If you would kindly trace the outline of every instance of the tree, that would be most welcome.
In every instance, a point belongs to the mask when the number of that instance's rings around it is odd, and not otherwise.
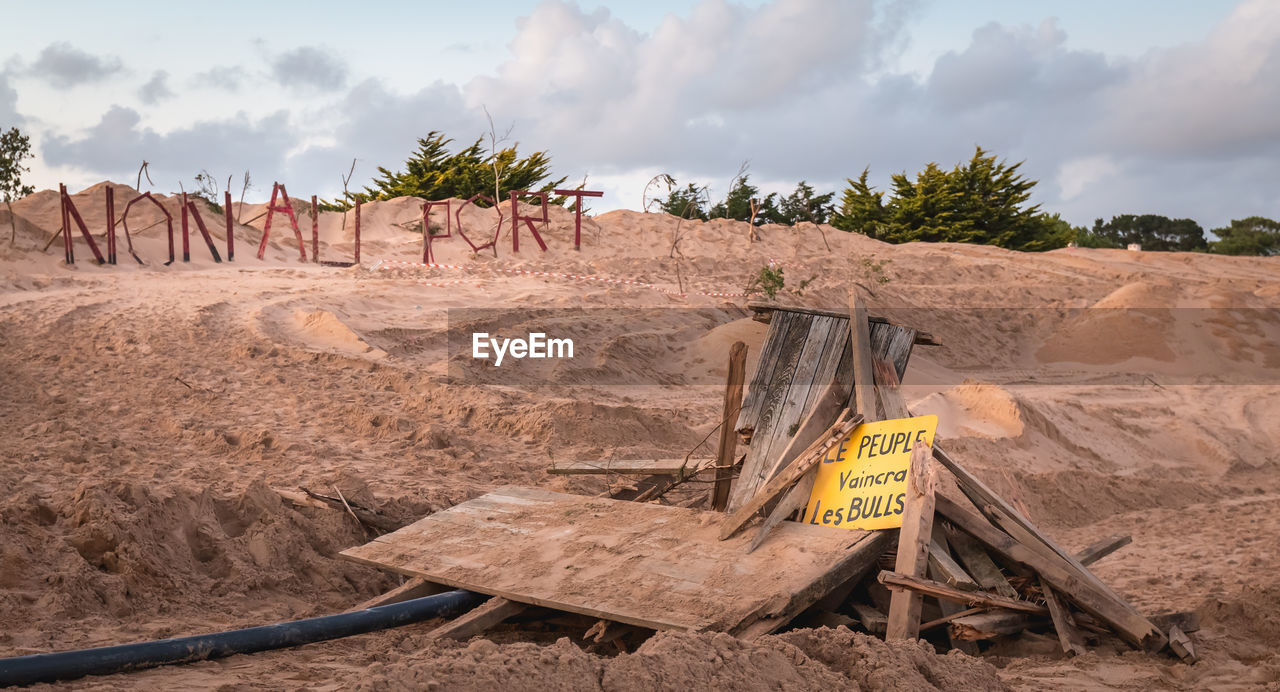
[[[484,137],[479,138],[469,146],[457,152],[449,152],[448,147],[453,141],[437,131],[430,131],[426,137],[418,140],[418,149],[406,160],[403,170],[394,172],[379,166],[378,175],[362,193],[346,193],[342,200],[326,204],[326,209],[344,210],[350,207],[357,196],[363,201],[387,199],[403,196],[413,196],[431,200],[438,200],[452,197],[466,199],[476,194],[492,194],[494,190],[515,190],[550,191],[562,185],[568,177],[550,180],[550,155],[543,150],[521,158],[517,150],[519,143],[487,153],[482,145]],[[553,204],[564,204],[567,198],[561,196],[548,199]]]
[[[0,135],[0,195],[5,203],[9,213],[11,229],[11,246],[16,242],[16,223],[11,204],[16,200],[35,193],[34,187],[22,184],[22,173],[29,172],[30,168],[23,165],[23,161],[31,156],[29,137],[21,133],[15,126]]]
[[[775,203],[776,193],[771,193],[762,199],[758,197],[759,189],[749,183],[749,175],[743,173],[736,178],[725,199],[711,208],[709,215],[713,218],[727,218],[742,221],[754,220],[757,225],[777,222],[778,212]]]
[[[1280,222],[1264,217],[1254,216],[1243,219],[1233,219],[1227,227],[1213,229],[1212,233],[1220,239],[1210,244],[1210,250],[1215,253],[1230,255],[1280,256]]]
[[[1029,204],[1031,191],[1037,183],[1020,174],[1021,162],[1010,165],[976,146],[972,159],[947,171],[931,162],[913,178],[903,173],[891,176],[892,189],[887,201],[884,192],[877,192],[868,184],[869,169],[865,169],[857,180],[851,179],[831,224],[838,228],[895,243],[919,241],[987,244],[1025,251],[1046,250],[1064,246],[1071,240],[1070,226],[1060,219],[1042,214],[1038,205]]]
[[[683,188],[675,188],[674,178],[671,182],[672,188],[667,198],[658,203],[659,208],[664,212],[682,218],[689,219],[708,220],[707,206],[708,202],[706,187],[689,183]]]
[[[791,225],[806,221],[818,224],[827,223],[832,213],[834,192],[830,192],[817,196],[814,189],[803,180],[798,183],[792,194],[782,199],[778,206],[778,222]]]
[[[1096,220],[1092,232],[1096,236],[1107,239],[1121,248],[1131,243],[1140,244],[1143,250],[1158,251],[1187,251],[1204,250],[1208,247],[1202,227],[1192,219],[1172,219],[1163,216],[1150,214],[1138,215],[1126,214],[1112,217],[1110,221],[1104,223],[1101,218]]]
[[[849,186],[843,193],[840,208],[833,214],[832,225],[841,230],[863,234],[873,238],[881,238],[883,234],[882,230],[887,218],[887,211],[884,205],[884,192],[877,192],[868,184],[869,166],[862,173],[857,180],[847,179]]]

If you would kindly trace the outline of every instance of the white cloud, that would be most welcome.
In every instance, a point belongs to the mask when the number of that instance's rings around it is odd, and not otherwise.
[[[272,76],[281,84],[288,87],[327,90],[337,89],[346,85],[348,71],[345,62],[330,51],[315,46],[304,46],[286,52],[274,57],[271,61]]]

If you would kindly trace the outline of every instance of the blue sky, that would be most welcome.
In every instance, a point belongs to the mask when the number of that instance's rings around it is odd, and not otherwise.
[[[484,106],[524,150],[549,149],[558,172],[607,192],[594,208],[640,207],[643,184],[660,171],[709,186],[720,197],[743,161],[750,161],[751,180],[767,190],[789,191],[802,177],[821,189],[838,189],[867,165],[882,186],[891,173],[965,160],[977,144],[1016,162],[1040,182],[1033,200],[1079,224],[1122,212],[1194,217],[1207,227],[1252,214],[1280,217],[1280,3],[1172,0],[1111,2],[795,0],[736,3],[714,0],[611,4],[555,2],[381,3],[375,10],[342,3],[134,3],[130,13],[107,3],[63,2],[55,13],[34,3],[5,8],[6,39],[0,49],[0,126],[17,125],[33,136],[37,156],[29,181],[43,188],[66,182],[74,189],[108,178],[131,182],[142,159],[148,159],[156,190],[169,192],[204,168],[223,180],[251,169],[261,198],[276,178],[298,193],[334,195],[352,158],[358,159],[355,182],[366,184],[378,166],[397,168],[419,137],[434,129],[468,142],[486,130]]]

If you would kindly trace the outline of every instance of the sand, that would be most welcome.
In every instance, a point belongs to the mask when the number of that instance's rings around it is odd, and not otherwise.
[[[712,635],[661,635],[628,653],[580,641],[581,632],[516,623],[470,643],[427,643],[425,625],[291,650],[73,683],[114,687],[472,687],[624,689],[712,683],[747,689],[843,686],[918,688],[1243,688],[1280,682],[1280,475],[1280,317],[1280,263],[1273,259],[1075,249],[1033,255],[975,246],[882,243],[821,226],[766,227],[751,245],[744,224],[618,211],[584,219],[582,252],[572,250],[573,215],[553,208],[545,254],[522,232],[522,253],[512,255],[507,224],[497,252],[473,253],[458,236],[435,242],[436,259],[469,269],[424,269],[386,263],[421,261],[420,201],[403,198],[364,206],[361,268],[302,265],[292,231],[277,215],[263,262],[256,259],[261,206],[247,205],[235,232],[236,262],[216,264],[193,230],[191,262],[168,265],[162,214],[140,203],[129,215],[141,266],[120,249],[120,265],[97,267],[77,234],[75,267],[63,266],[61,244],[39,251],[58,224],[57,194],[45,190],[13,205],[20,225],[16,247],[0,246],[0,594],[0,657],[203,632],[336,612],[397,585],[397,579],[334,557],[368,535],[345,513],[284,503],[274,489],[334,490],[403,524],[508,483],[595,494],[621,479],[547,475],[550,460],[683,456],[703,443],[718,421],[723,373],[729,344],[744,340],[753,361],[766,329],[748,318],[744,298],[695,294],[743,292],[747,276],[772,261],[784,269],[788,290],[779,301],[818,307],[841,307],[853,282],[868,288],[871,310],[930,331],[944,344],[916,349],[904,389],[916,412],[938,414],[951,452],[996,489],[1024,504],[1035,521],[1072,549],[1114,533],[1132,533],[1134,544],[1096,564],[1097,573],[1145,612],[1199,609],[1205,625],[1195,636],[1204,660],[1195,666],[1109,647],[1069,661],[1030,637],[976,659],[880,642],[842,630],[801,630],[747,644]],[[608,343],[600,366],[683,378],[650,385],[593,385],[589,377],[564,386],[477,385],[448,381],[447,308],[510,309],[492,319],[501,328],[523,325],[519,310],[590,307],[618,316],[593,326]],[[353,220],[321,214],[321,258],[351,260]],[[103,183],[73,197],[94,232],[104,227]],[[472,240],[494,231],[496,213],[471,208],[460,214]],[[637,280],[633,285],[511,273],[507,269]],[[699,308],[696,325],[678,309],[637,326],[635,316],[678,306]],[[210,212],[204,219],[224,251],[222,218]],[[118,210],[134,192],[115,184]],[[309,216],[298,217],[311,255]]]

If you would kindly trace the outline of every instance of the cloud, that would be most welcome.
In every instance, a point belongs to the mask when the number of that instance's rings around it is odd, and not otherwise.
[[[144,104],[154,105],[162,101],[173,97],[174,93],[168,86],[168,72],[163,70],[156,70],[150,80],[138,89],[137,96]]]
[[[274,172],[284,170],[286,153],[297,144],[289,126],[287,113],[281,111],[256,120],[241,115],[226,120],[198,122],[189,127],[161,134],[141,124],[142,116],[131,108],[112,106],[101,118],[98,123],[76,137],[45,133],[40,151],[47,164],[57,166],[71,166],[118,180],[131,179],[141,161],[149,160],[151,174],[162,191],[177,190],[179,181],[187,181],[203,168],[220,177],[248,169]]]
[[[602,8],[589,13],[561,1],[544,2],[519,23],[510,58],[495,75],[476,78],[464,88],[469,107],[487,106],[499,121],[515,121],[517,134],[536,133],[538,149],[552,142],[558,161],[581,169],[589,166],[614,170],[652,166],[668,169],[696,169],[729,176],[742,159],[758,157],[760,143],[813,129],[781,131],[770,123],[797,120],[814,98],[835,89],[851,97],[863,89],[862,78],[876,64],[897,29],[877,19],[876,5],[869,0],[835,3],[812,0],[780,0],[754,9],[718,0],[706,0],[685,17],[670,15],[649,35],[635,31]],[[742,126],[747,122],[759,127],[755,131]]]
[[[103,79],[119,72],[123,69],[120,59],[114,57],[104,58],[92,55],[80,50],[65,42],[57,42],[46,46],[39,54],[34,62],[25,70],[26,74],[46,80],[55,87],[66,88]]]
[[[0,72],[0,128],[7,131],[9,127],[22,125],[24,120],[17,110],[17,93],[8,82],[8,75],[4,72]]]
[[[191,81],[192,85],[199,87],[206,87],[219,89],[231,92],[239,91],[247,76],[246,70],[239,66],[215,67],[203,72],[195,74]]]
[[[298,88],[311,88],[319,90],[329,90],[342,88],[347,82],[347,66],[343,61],[329,52],[315,46],[303,46],[281,54],[271,60],[272,75],[282,85]]]

